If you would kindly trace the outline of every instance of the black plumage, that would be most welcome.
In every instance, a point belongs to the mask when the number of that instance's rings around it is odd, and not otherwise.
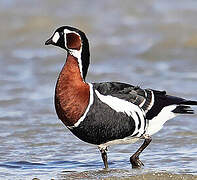
[[[117,139],[122,139],[129,136],[133,133],[135,128],[135,124],[133,118],[122,112],[117,112],[101,101],[98,98],[96,94],[94,94],[94,102],[90,108],[90,109],[85,118],[79,125],[79,126],[72,128],[71,131],[78,137],[84,141],[88,142],[89,143],[98,145],[101,144]]]
[[[105,82],[101,83],[93,83],[94,86],[101,94],[106,95],[111,95],[118,98],[123,99],[136,105],[139,106],[142,104],[141,108],[145,111],[146,111],[150,108],[151,108],[152,93],[153,91],[149,89],[143,89],[138,86],[134,86],[129,84],[117,82]]]

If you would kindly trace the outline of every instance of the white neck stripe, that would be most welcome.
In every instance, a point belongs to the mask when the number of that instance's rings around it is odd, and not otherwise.
[[[81,56],[82,50],[82,44],[83,46],[80,35],[77,33],[73,31],[67,30],[69,29],[64,29],[64,36],[65,42],[65,46],[69,51],[70,54],[76,58],[77,58],[77,59],[79,66],[80,72],[83,79],[82,64]],[[81,43],[81,46],[79,50],[69,49],[67,46],[66,35],[69,33],[74,33],[78,35],[80,39]]]
[[[90,94],[89,103],[86,109],[86,110],[81,118],[72,126],[66,126],[70,129],[73,129],[74,127],[78,127],[80,123],[84,120],[86,116],[89,111],[90,108],[93,103],[94,99],[93,92],[93,85],[90,83],[88,83],[89,87]]]

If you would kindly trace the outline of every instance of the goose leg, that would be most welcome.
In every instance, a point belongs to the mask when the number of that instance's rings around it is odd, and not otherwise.
[[[103,162],[104,162],[105,169],[108,169],[107,154],[107,151],[106,153],[107,149],[102,149],[104,148],[100,149],[101,154]]]
[[[143,143],[140,147],[130,158],[130,163],[132,164],[132,168],[142,168],[140,167],[145,165],[139,160],[139,156],[144,149],[149,145],[152,140],[152,138],[150,136],[146,135],[145,134],[143,138],[145,139]]]

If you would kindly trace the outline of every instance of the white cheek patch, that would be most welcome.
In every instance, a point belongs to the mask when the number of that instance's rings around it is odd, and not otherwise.
[[[57,32],[56,32],[53,37],[52,40],[54,43],[58,43],[57,42],[60,37],[59,33]]]

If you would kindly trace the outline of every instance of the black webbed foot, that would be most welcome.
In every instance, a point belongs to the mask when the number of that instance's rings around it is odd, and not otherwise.
[[[130,158],[130,162],[132,166],[132,168],[141,168],[143,165],[144,167],[144,165],[140,159],[138,158],[140,157],[131,156]]]

